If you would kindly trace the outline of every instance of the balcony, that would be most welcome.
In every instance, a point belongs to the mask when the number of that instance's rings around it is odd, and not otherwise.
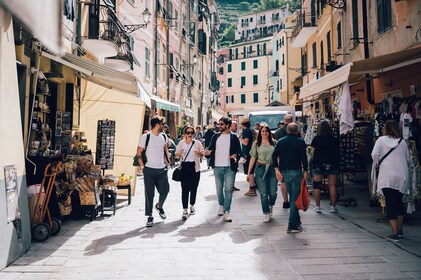
[[[274,16],[272,16],[272,22],[278,22],[280,20],[280,16],[278,15]]]
[[[272,70],[271,72],[270,70],[267,74],[268,79],[269,78],[274,77],[279,77],[279,70]]]
[[[265,25],[266,24],[266,20],[258,20],[257,23],[259,25]]]
[[[241,27],[248,27],[249,26],[249,22],[242,22],[241,25]]]
[[[131,47],[130,40],[128,41],[122,42],[119,48],[118,54],[117,55],[113,57],[107,58],[104,60],[104,65],[111,68],[122,72],[126,72],[130,70],[133,70],[134,64],[140,66],[140,64],[132,52],[133,48]]]
[[[81,46],[94,55],[99,58],[110,57],[114,57],[118,55],[121,44],[121,36],[127,34],[124,26],[118,19],[112,7],[106,5],[86,4],[89,10],[88,17],[88,34],[83,35],[84,40]]]

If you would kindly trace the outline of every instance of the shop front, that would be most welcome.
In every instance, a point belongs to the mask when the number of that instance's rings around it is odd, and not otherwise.
[[[151,98],[153,104],[152,107],[155,107],[158,115],[162,116],[166,118],[166,124],[168,125],[170,134],[174,140],[177,136],[177,125],[181,122],[179,118],[180,118],[180,114],[184,112],[184,108],[181,106],[170,101],[159,98],[158,96],[152,95]]]

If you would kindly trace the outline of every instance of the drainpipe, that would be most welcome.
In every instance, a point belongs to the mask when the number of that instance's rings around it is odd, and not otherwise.
[[[158,33],[158,25],[156,22],[155,26],[154,42],[154,88],[153,90],[156,96],[157,87],[158,71],[158,64],[157,66],[158,60],[158,51],[157,53],[158,47],[159,47],[157,43]],[[158,19],[158,10],[157,8],[159,4],[159,0],[156,0],[155,5],[155,19]]]
[[[369,42],[368,33],[367,6],[367,0],[362,0],[362,4],[363,24],[363,38],[364,46],[364,58],[367,59],[369,58]],[[366,90],[367,96],[367,100],[372,106],[374,103],[374,99],[372,95],[372,88],[370,76],[369,74],[365,74]]]
[[[166,18],[166,59],[165,63],[166,71],[166,81],[167,99],[169,102],[170,98],[170,94],[169,75],[169,59],[170,35],[170,28],[169,9],[169,0],[167,0],[166,3],[166,9],[167,13]]]
[[[81,13],[82,7],[82,2],[78,0],[77,5],[77,13],[76,32],[77,32],[76,37],[76,43],[79,47],[80,46],[82,41],[81,34],[81,19],[82,11]],[[81,79],[78,75],[76,79],[76,80],[78,96],[78,125],[80,128],[81,108]],[[77,55],[80,56],[81,54],[79,48],[77,50]]]

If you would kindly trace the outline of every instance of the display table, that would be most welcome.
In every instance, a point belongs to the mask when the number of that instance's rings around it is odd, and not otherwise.
[[[126,184],[128,185],[117,185],[117,188],[118,190],[123,189],[127,189],[128,191],[128,205],[132,204],[131,203],[131,184]]]

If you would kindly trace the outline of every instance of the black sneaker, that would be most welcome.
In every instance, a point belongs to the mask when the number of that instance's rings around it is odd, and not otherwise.
[[[153,227],[154,225],[154,221],[153,223],[154,218],[151,216],[149,216],[147,220],[146,227]]]
[[[283,205],[284,210],[285,209],[289,209],[290,207],[290,203],[288,202],[284,202]]]
[[[397,234],[395,235],[391,234],[393,235],[388,236],[387,239],[394,242],[399,242],[399,238]]]
[[[300,227],[293,228],[289,228],[287,229],[287,233],[291,234],[295,233],[299,233],[302,232],[302,228],[299,226]]]
[[[164,208],[160,208],[159,209],[158,204],[155,205],[155,210],[158,211],[159,215],[161,218],[161,219],[165,220],[167,217],[164,210],[162,209]]]

